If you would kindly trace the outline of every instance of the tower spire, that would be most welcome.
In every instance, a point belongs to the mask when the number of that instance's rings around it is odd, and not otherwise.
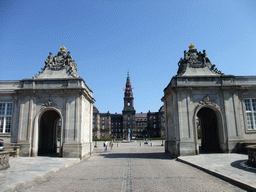
[[[129,73],[129,70],[127,73],[126,87],[124,89],[125,93],[124,94],[124,110],[130,109],[134,109],[133,102],[133,94],[131,84]]]
[[[134,108],[133,101],[134,100],[133,95],[130,78],[129,71],[127,73],[126,86],[124,89],[124,108],[122,112],[123,116],[123,134],[124,138],[128,139],[129,142],[130,140],[130,138],[134,130],[135,126],[135,112],[136,112]]]

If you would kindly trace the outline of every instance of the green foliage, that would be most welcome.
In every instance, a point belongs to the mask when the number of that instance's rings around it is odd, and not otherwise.
[[[199,124],[197,128],[198,134],[198,138],[201,138],[202,134],[201,136],[201,128]]]

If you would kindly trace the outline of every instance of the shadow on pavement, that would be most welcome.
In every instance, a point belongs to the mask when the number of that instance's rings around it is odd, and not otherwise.
[[[235,161],[231,163],[231,166],[239,169],[243,169],[242,170],[254,173],[256,173],[256,168],[252,167],[247,164],[247,160],[238,160],[240,161]]]
[[[152,159],[175,159],[173,158],[172,158],[166,154],[164,153],[113,153],[109,154],[100,154],[100,155],[105,157],[106,158],[135,158]]]
[[[45,154],[41,154],[37,156],[42,157],[50,157],[63,158],[59,156],[59,153],[47,153]]]

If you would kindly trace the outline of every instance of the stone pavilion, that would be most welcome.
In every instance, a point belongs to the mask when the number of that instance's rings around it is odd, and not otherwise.
[[[5,143],[14,146],[20,146],[20,156],[32,156],[57,154],[62,157],[72,157],[81,158],[91,154],[93,149],[92,140],[92,126],[93,104],[95,100],[92,96],[92,90],[88,87],[83,79],[77,74],[77,64],[72,58],[69,51],[63,46],[55,57],[51,52],[45,61],[45,65],[37,75],[29,79],[25,79],[18,81],[0,81],[0,138],[4,139]]]
[[[166,140],[165,151],[174,156],[194,155],[205,152],[207,153],[218,152],[234,152],[238,150],[239,143],[249,142],[255,142],[256,138],[256,76],[243,76],[225,75],[212,64],[205,51],[202,53],[197,51],[192,43],[188,51],[184,51],[184,56],[178,63],[178,71],[164,90],[164,96],[162,99],[165,107],[166,125],[166,132],[167,136]]]

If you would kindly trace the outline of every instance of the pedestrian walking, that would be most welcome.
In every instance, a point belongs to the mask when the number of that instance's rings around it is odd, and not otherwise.
[[[3,150],[4,144],[4,140],[2,139],[0,139],[0,150]]]
[[[112,151],[113,145],[113,141],[110,141],[110,146]]]
[[[108,142],[106,141],[104,142],[105,152],[107,152]]]

